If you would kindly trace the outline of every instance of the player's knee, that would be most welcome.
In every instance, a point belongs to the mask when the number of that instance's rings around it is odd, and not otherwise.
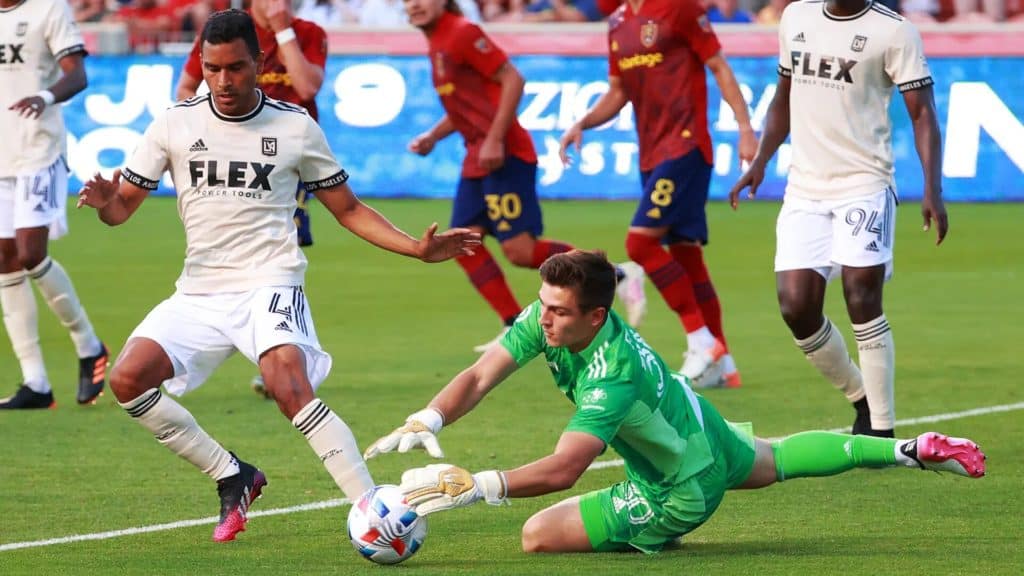
[[[528,519],[522,528],[521,543],[523,551],[527,553],[538,553],[548,551],[544,546],[548,539],[544,537],[544,523],[540,514],[536,514]]]
[[[533,253],[532,246],[528,247],[520,244],[508,245],[502,244],[502,250],[509,262],[518,267],[533,267]]]
[[[124,403],[135,399],[154,386],[146,384],[146,376],[145,369],[142,365],[133,363],[118,363],[111,372],[109,383],[111,390],[119,402]]]
[[[882,303],[881,300],[881,291],[868,286],[854,286],[846,288],[845,293],[847,308],[851,318],[862,318],[864,322],[871,320],[881,314]]]
[[[629,259],[642,264],[653,250],[661,250],[660,238],[632,232],[627,234],[625,246],[627,255]]]
[[[32,246],[18,252],[18,259],[22,268],[30,271],[35,269],[45,260],[47,253],[45,245],[41,246]]]
[[[779,308],[783,319],[793,332],[797,334],[811,330],[812,334],[819,326],[812,326],[820,314],[820,310],[809,298],[803,297],[797,292],[785,290],[779,290],[778,295]]]

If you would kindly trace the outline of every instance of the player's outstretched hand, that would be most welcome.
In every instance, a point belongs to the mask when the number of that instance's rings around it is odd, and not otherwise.
[[[475,249],[481,245],[481,235],[467,228],[453,228],[437,235],[438,225],[435,221],[425,232],[418,244],[417,249],[418,257],[425,262],[439,262],[463,255],[473,255]]]
[[[502,504],[506,498],[506,485],[504,475],[497,471],[487,471],[473,474],[462,468],[447,464],[435,464],[424,467],[407,470],[402,476],[400,488],[407,501],[419,515],[428,515],[434,512],[467,506],[481,500],[494,505]]]
[[[88,181],[83,186],[78,195],[77,208],[85,206],[89,206],[97,209],[101,209],[107,205],[119,188],[121,174],[120,170],[115,170],[112,180],[107,180],[98,172]]]
[[[754,161],[731,189],[728,196],[731,207],[735,210],[738,208],[740,192],[745,188],[749,187],[748,198],[753,199],[756,195],[757,190],[764,178],[764,173],[765,167],[761,162]]]
[[[422,156],[426,156],[431,153],[437,141],[428,133],[424,133],[417,136],[409,143],[408,148],[409,151]]]
[[[405,453],[413,449],[425,449],[429,455],[435,458],[442,458],[444,454],[436,437],[442,424],[439,412],[433,410],[433,415],[425,414],[430,408],[407,417],[404,425],[397,428],[387,435],[373,442],[364,452],[364,459],[370,459],[382,453],[391,452],[396,449],[400,453]]]
[[[43,98],[37,95],[27,97],[23,98],[11,105],[8,109],[16,111],[20,117],[32,119],[39,118],[47,106]]]
[[[923,220],[923,230],[926,231],[930,230],[933,219],[936,227],[936,245],[940,245],[943,241],[948,231],[948,215],[941,196],[929,194],[925,194],[922,202],[921,209]]]
[[[582,135],[583,131],[580,125],[577,123],[564,132],[560,140],[559,156],[564,165],[568,166],[571,162],[567,152],[571,144],[578,155],[582,144],[583,137]]]

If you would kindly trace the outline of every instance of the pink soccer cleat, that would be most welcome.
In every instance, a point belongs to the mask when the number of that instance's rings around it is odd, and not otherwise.
[[[975,478],[979,478],[985,475],[985,455],[973,441],[961,438],[950,437],[934,432],[928,432],[921,435],[916,439],[904,443],[900,448],[903,453],[917,462],[922,469],[950,472]]]
[[[238,532],[246,531],[247,513],[253,501],[260,497],[262,488],[268,484],[264,473],[250,464],[238,460],[240,473],[218,481],[218,491],[221,501],[220,521],[214,530],[213,537],[214,542],[226,542],[234,540]]]

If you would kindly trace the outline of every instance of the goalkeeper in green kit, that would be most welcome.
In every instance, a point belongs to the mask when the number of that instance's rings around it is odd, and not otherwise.
[[[511,470],[473,473],[445,463],[405,471],[400,488],[420,515],[485,501],[497,505],[507,499],[537,496],[569,489],[609,445],[625,460],[626,479],[618,484],[562,501],[533,515],[522,528],[522,545],[526,552],[577,552],[634,549],[652,553],[708,521],[729,489],[759,488],[794,478],[835,475],[854,468],[904,467],[948,472],[978,478],[985,474],[985,457],[974,442],[930,432],[909,440],[856,436],[821,431],[803,432],[772,443],[754,436],[750,427],[727,422],[709,401],[694,392],[683,378],[671,372],[641,337],[611,310],[616,281],[614,266],[600,253],[576,250],[550,257],[540,268],[542,283],[538,300],[526,308],[500,343],[455,377],[424,409],[411,415],[403,426],[372,444],[365,453],[367,459],[383,452],[424,447],[434,458],[443,456],[435,434],[470,411],[491,389],[538,355],[544,355],[558,388],[577,407],[551,455]]]

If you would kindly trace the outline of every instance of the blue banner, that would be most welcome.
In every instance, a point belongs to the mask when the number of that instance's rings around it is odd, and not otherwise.
[[[452,197],[460,172],[464,145],[457,134],[438,145],[430,157],[422,158],[406,151],[408,141],[431,126],[443,113],[431,83],[429,61],[423,56],[330,56],[318,101],[321,125],[358,195],[369,197]],[[1024,201],[1024,58],[933,58],[930,62],[935,81],[935,97],[943,134],[945,198],[952,201]],[[608,125],[585,133],[584,147],[570,167],[563,167],[557,155],[559,137],[606,89],[606,61],[603,57],[517,56],[513,60],[528,81],[518,115],[521,123],[531,132],[540,158],[539,193],[544,198],[626,199],[639,197],[636,137],[630,105]],[[97,169],[106,173],[124,162],[153,116],[170,105],[182,62],[178,57],[88,57],[89,89],[65,107],[73,191]],[[741,172],[735,152],[738,127],[709,75],[709,118],[716,155],[711,198],[722,199]],[[892,98],[893,140],[898,186],[903,199],[921,198],[922,173],[907,112],[898,92]],[[776,59],[734,57],[729,60],[751,109],[755,129],[759,130],[776,85]],[[788,166],[788,145],[783,145],[770,165],[761,196],[781,198]],[[158,193],[173,194],[166,176]]]

